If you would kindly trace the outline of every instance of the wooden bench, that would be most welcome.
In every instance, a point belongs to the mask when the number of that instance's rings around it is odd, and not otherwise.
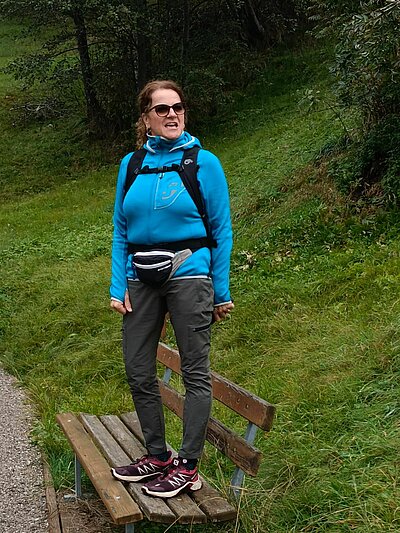
[[[133,533],[135,523],[146,518],[150,521],[168,524],[174,523],[187,524],[226,521],[235,519],[237,512],[235,507],[215,489],[203,479],[203,487],[198,491],[165,500],[148,496],[141,492],[141,483],[122,484],[111,476],[110,467],[128,464],[145,453],[144,441],[136,413],[127,413],[120,416],[110,415],[98,416],[81,413],[78,417],[71,413],[57,414],[57,420],[75,453],[75,497],[81,497],[81,467],[83,467],[105,505],[114,523],[125,524],[125,533]],[[267,432],[271,429],[275,409],[272,405],[219,375],[212,372],[213,397],[242,417],[248,422],[244,438],[214,418],[210,419],[207,431],[207,440],[217,449],[230,459],[236,466],[230,486],[236,496],[240,492],[245,474],[256,477],[261,461],[261,452],[253,446],[258,427]],[[159,380],[162,399],[165,406],[182,418],[184,397],[169,385],[172,372],[181,373],[179,353],[160,342],[158,350],[158,360],[166,367],[163,379]]]

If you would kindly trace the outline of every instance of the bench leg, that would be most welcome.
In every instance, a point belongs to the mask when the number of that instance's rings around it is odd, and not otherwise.
[[[134,533],[134,523],[129,523],[131,524],[126,524],[125,527],[125,533]]]
[[[236,468],[232,477],[231,482],[231,487],[235,497],[238,498],[240,494],[244,479],[244,472],[240,468]]]
[[[75,456],[75,494],[76,498],[81,498],[82,494],[81,477],[81,465],[76,455]]]
[[[164,372],[163,381],[163,382],[168,384],[172,376],[172,369],[168,368],[166,368]]]
[[[231,487],[234,494],[237,499],[240,496],[245,474],[238,466],[235,470],[231,480]],[[248,444],[253,444],[256,436],[257,430],[258,429],[256,425],[250,422],[249,423],[246,430],[245,439]]]

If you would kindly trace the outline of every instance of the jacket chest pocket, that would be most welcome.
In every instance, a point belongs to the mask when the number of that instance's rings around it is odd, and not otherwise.
[[[179,176],[176,172],[170,172],[165,174],[160,178],[159,176],[157,179],[157,183],[155,191],[154,205],[154,209],[161,209],[166,208],[172,205],[182,193],[186,190]]]

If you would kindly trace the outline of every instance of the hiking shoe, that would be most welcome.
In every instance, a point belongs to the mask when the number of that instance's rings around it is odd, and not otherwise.
[[[187,460],[180,458],[174,458],[169,468],[159,477],[146,483],[142,488],[143,492],[149,495],[164,498],[170,498],[177,495],[182,492],[188,490],[195,491],[201,489],[202,483],[198,475],[197,467],[190,471],[186,466]]]
[[[166,462],[161,461],[155,457],[149,455],[145,455],[128,466],[124,466],[111,469],[112,474],[116,479],[129,482],[136,482],[157,477],[164,473],[164,472],[172,463],[171,453],[169,450],[168,454],[168,458]]]

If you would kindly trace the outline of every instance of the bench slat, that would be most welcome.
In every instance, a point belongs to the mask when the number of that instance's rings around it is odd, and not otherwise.
[[[84,425],[94,440],[96,444],[113,467],[129,464],[131,463],[131,459],[122,449],[96,416],[93,415],[81,414],[80,417]],[[150,521],[162,523],[175,523],[176,517],[163,500],[146,495],[142,492],[140,484],[133,483],[129,483],[128,487],[128,491],[139,505],[146,516]],[[112,477],[112,484],[117,481]]]
[[[275,411],[275,407],[261,398],[249,392],[216,373],[211,371],[214,398],[259,427],[268,432],[272,426]],[[181,375],[180,360],[179,352],[162,343],[158,344],[157,358],[160,362],[177,373]]]
[[[99,417],[101,421],[107,429],[131,459],[136,459],[141,457],[147,453],[145,446],[135,438],[118,416],[114,415],[104,415]]]
[[[207,517],[190,497],[188,494],[183,494],[182,494],[166,500],[167,503],[175,514],[179,517],[177,521],[180,524],[198,524],[207,522]]]
[[[211,417],[208,424],[206,437],[214,446],[228,457],[246,473],[252,476],[256,476],[261,462],[262,455],[260,451],[251,445],[220,422]],[[182,395],[160,380],[159,381],[160,391],[163,402],[171,411],[181,418],[183,417],[183,407],[184,399]]]
[[[191,496],[196,502],[200,508],[208,517],[210,521],[215,522],[231,520],[236,518],[237,509],[224,499],[218,491],[209,485],[207,481],[202,478],[203,485],[201,489],[192,493]],[[126,426],[130,429],[141,442],[144,442],[143,436],[137,416],[137,412],[135,412],[121,414],[121,419]]]
[[[128,428],[144,446],[145,441],[138,418],[136,410],[135,412],[130,412],[119,415],[121,419]]]
[[[275,413],[275,406],[243,389],[215,372],[212,372],[212,376],[213,394],[215,398],[228,407],[265,431],[269,431],[272,427]]]
[[[57,414],[57,420],[61,428],[69,441],[79,460],[104,503],[113,520],[117,524],[124,524],[136,522],[142,520],[143,516],[138,506],[132,499],[122,484],[112,478],[109,466],[104,458],[94,444],[75,415],[71,413]]]
[[[198,491],[193,492],[192,496],[203,512],[205,512],[211,522],[221,522],[235,519],[237,515],[237,510],[224,498],[220,495],[221,494],[203,480],[203,487]]]

